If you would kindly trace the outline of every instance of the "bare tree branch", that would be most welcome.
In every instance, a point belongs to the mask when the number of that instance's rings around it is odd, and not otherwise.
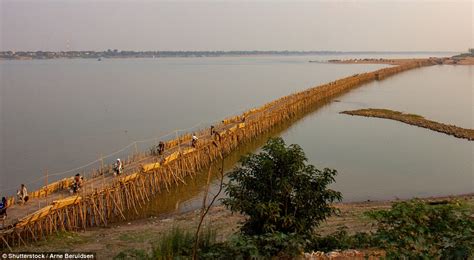
[[[206,201],[208,196],[210,183],[211,170],[211,166],[209,169],[208,174],[207,185],[203,200],[203,203],[201,213],[200,221],[197,228],[195,235],[195,238],[193,250],[193,259],[196,260],[197,258],[197,248],[199,240],[200,234],[200,230],[205,217],[216,200],[220,194],[223,188],[224,172],[224,159],[222,159],[222,163],[220,171],[220,179],[219,188],[218,192],[214,195],[211,201],[207,207],[206,205]]]

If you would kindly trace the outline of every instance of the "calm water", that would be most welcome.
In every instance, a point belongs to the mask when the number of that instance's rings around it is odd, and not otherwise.
[[[98,61],[81,59],[65,60],[1,61],[1,135],[0,190],[42,177],[46,168],[49,175],[80,166],[119,149],[134,141],[163,136],[177,129],[182,129],[201,124],[208,125],[214,121],[264,103],[292,92],[356,73],[378,69],[381,65],[335,65],[307,62],[318,57],[281,57],[237,58],[222,57],[218,58],[119,59]],[[112,160],[133,151],[134,147],[107,159]],[[154,141],[141,143],[142,148],[153,145]],[[73,171],[57,177],[73,176]]]
[[[288,143],[298,143],[304,148],[310,161],[315,165],[337,169],[339,173],[334,188],[343,192],[345,200],[389,199],[469,193],[474,191],[474,143],[439,133],[394,121],[345,115],[339,113],[340,111],[367,108],[387,108],[421,115],[437,121],[454,124],[468,128],[473,128],[474,101],[473,66],[446,66],[427,67],[406,72],[382,81],[373,82],[351,92],[313,114],[289,129],[283,136]]]
[[[381,68],[383,65],[342,65],[322,63],[308,63],[307,60],[323,60],[346,57],[254,57],[190,58],[107,60],[100,62],[93,60],[7,61],[0,61],[1,89],[0,190],[40,178],[46,169],[52,174],[80,166],[127,145],[136,140],[151,139],[138,145],[142,150],[156,142],[153,138],[184,128],[207,125],[224,117],[264,103],[284,95],[345,76]],[[330,104],[281,133],[288,143],[301,143],[312,163],[338,169],[340,173],[336,187],[343,192],[347,200],[358,200],[470,192],[473,185],[473,147],[469,142],[385,120],[369,119],[337,114],[341,110],[365,107],[382,107],[420,114],[435,120],[454,123],[466,127],[472,127],[472,67],[437,66],[408,72],[383,81],[368,85],[340,98],[341,102]],[[108,158],[122,157],[134,148],[129,149]],[[76,172],[72,171],[49,179],[69,176]],[[33,183],[30,187],[37,187],[41,183]],[[196,195],[202,186],[196,185]],[[256,144],[247,151],[256,150]]]

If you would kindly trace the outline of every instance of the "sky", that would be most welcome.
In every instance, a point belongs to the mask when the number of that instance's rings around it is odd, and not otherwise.
[[[0,50],[48,50],[52,51],[67,50],[104,50],[108,49],[131,50],[187,50],[196,51],[219,50],[298,50],[357,51],[464,51],[473,46],[474,38],[473,24],[474,0],[442,1],[413,0],[409,1],[382,0],[348,1],[259,1],[237,0],[205,1],[97,0],[0,0]]]

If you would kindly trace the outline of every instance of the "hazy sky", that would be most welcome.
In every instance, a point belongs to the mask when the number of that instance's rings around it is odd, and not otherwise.
[[[383,0],[361,1],[239,1],[235,0],[217,1],[139,1],[37,0],[0,0],[0,50],[103,50],[109,48],[123,50],[299,50],[376,51],[463,51],[473,46],[474,39],[473,24],[474,0],[460,1],[387,1]]]

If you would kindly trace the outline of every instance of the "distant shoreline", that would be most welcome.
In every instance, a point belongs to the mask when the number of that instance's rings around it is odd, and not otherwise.
[[[390,55],[403,54],[407,55],[416,54],[431,54],[434,56],[438,54],[458,54],[462,52],[453,52],[449,51],[443,52],[417,51],[400,52],[368,51],[350,51],[346,52],[342,51],[128,51],[108,50],[106,51],[14,51],[0,51],[0,60],[29,60],[62,59],[89,59],[144,58],[181,58],[212,57],[241,57],[264,56],[299,56],[322,55],[369,55],[392,54]]]

